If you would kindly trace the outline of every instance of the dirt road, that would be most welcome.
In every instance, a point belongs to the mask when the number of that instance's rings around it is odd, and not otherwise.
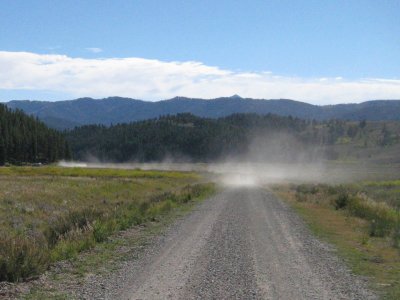
[[[334,250],[326,244],[320,242],[311,235],[297,215],[286,205],[269,192],[256,188],[229,188],[202,204],[191,214],[176,224],[164,235],[155,241],[138,259],[127,264],[123,271],[107,281],[101,289],[93,286],[84,292],[89,297],[108,299],[374,299],[377,297],[366,289],[364,281],[352,275],[340,260],[336,258]]]

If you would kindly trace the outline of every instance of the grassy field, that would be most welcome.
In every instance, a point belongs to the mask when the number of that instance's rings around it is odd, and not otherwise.
[[[4,175],[13,176],[51,176],[74,177],[112,178],[169,178],[171,179],[176,178],[197,179],[199,174],[187,172],[163,171],[154,170],[148,171],[143,171],[139,169],[123,169],[101,168],[82,168],[78,167],[70,168],[65,168],[56,166],[34,167],[25,167],[14,166],[10,167],[4,167],[0,168],[0,176]]]
[[[150,220],[154,220],[172,209],[211,192],[213,188],[211,184],[200,184],[201,179],[198,174],[187,172],[179,172],[103,169],[67,168],[53,167],[10,167],[0,169],[0,281],[19,281],[37,276],[47,269],[52,262],[76,257],[78,253],[106,240],[113,233]]]
[[[304,218],[316,235],[335,245],[339,253],[348,263],[355,273],[368,277],[373,288],[383,295],[383,299],[400,299],[400,184],[399,179],[389,181],[374,181],[362,182],[344,185],[309,184],[305,185],[277,185],[271,188],[280,196],[288,201]]]

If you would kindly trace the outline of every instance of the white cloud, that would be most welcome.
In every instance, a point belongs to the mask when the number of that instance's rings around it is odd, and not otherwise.
[[[100,48],[94,47],[90,47],[88,48],[84,48],[88,51],[96,54],[101,52],[104,51]]]
[[[185,62],[168,62],[139,58],[118,58],[96,59],[73,58],[63,55],[46,55],[24,52],[0,52],[0,90],[18,90],[47,91],[66,94],[72,97],[95,97],[122,96],[148,100],[159,100],[179,96],[206,98],[212,98],[237,94],[246,97],[270,99],[283,98],[293,99],[318,104],[328,104],[344,102],[357,102],[373,99],[400,99],[400,80],[375,78],[354,80],[347,80],[341,77],[331,78],[307,78],[278,76],[269,72],[236,72],[191,61]]]

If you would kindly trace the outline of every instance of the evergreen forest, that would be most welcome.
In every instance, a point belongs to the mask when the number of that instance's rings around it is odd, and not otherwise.
[[[69,147],[64,137],[64,134],[48,127],[43,123],[34,117],[27,115],[19,109],[11,110],[4,105],[0,104],[0,165],[10,164],[41,163],[48,163],[55,162],[61,159],[70,159],[70,152]]]
[[[198,117],[188,113],[164,116],[154,119],[108,126],[102,125],[87,125],[78,127],[68,132],[66,137],[71,147],[75,160],[87,160],[93,157],[101,161],[112,162],[121,162],[134,161],[139,162],[162,161],[167,159],[196,162],[207,162],[230,158],[246,158],[258,148],[262,150],[268,149],[284,159],[288,159],[284,154],[293,158],[293,153],[307,153],[310,157],[315,155],[315,151],[324,151],[323,155],[329,159],[335,159],[327,146],[334,144],[341,138],[354,138],[362,135],[366,122],[348,122],[336,120],[326,121],[305,120],[297,118],[273,115],[241,114],[235,114],[215,119]],[[253,160],[258,155],[252,155]],[[275,159],[273,155],[269,158]]]

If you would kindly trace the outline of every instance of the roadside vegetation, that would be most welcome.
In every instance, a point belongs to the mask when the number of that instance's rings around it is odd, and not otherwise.
[[[201,178],[196,173],[129,170],[94,169],[48,167],[12,167],[0,169],[0,281],[21,281],[36,277],[45,271],[52,263],[62,260],[75,258],[81,252],[107,240],[113,233],[150,221],[157,221],[160,216],[195,199],[210,194],[214,188],[211,184],[199,183]]]
[[[273,190],[279,195],[288,201],[305,219],[309,224],[312,230],[319,236],[336,245],[339,252],[345,259],[356,273],[369,277],[374,289],[382,293],[385,299],[400,299],[400,180],[392,180],[390,181],[372,181],[342,185],[311,184],[274,186]]]

